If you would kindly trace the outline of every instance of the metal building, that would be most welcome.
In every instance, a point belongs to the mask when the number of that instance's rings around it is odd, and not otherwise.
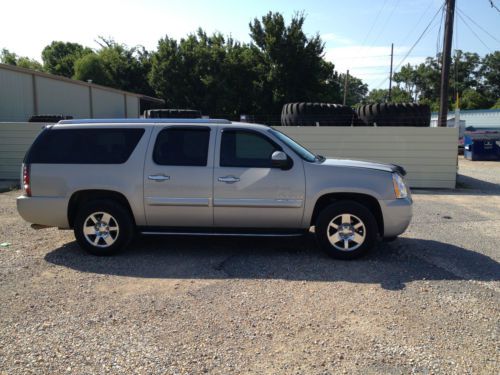
[[[31,115],[59,114],[76,118],[138,118],[144,109],[154,108],[163,105],[163,100],[99,85],[45,73],[10,65],[0,64],[0,122],[26,122]]]
[[[481,129],[500,130],[500,109],[482,109],[480,110],[460,110],[459,115],[460,121],[465,121],[465,128],[470,127],[477,129]],[[437,112],[432,113],[431,120],[431,126],[437,126]],[[456,115],[454,111],[450,111],[448,115],[448,120],[454,119]]]

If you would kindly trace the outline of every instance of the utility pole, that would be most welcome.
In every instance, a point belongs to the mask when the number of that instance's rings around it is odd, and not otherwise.
[[[347,92],[348,88],[348,83],[349,71],[348,69],[345,76],[344,89],[344,94],[343,101],[343,105],[346,105]]]
[[[451,57],[453,27],[455,7],[455,0],[446,0],[446,16],[442,57],[441,83],[440,104],[439,108],[438,125],[440,127],[447,127],[448,101],[449,75]]]
[[[390,69],[389,86],[388,95],[388,99],[389,103],[391,101],[392,87],[392,80],[393,62],[393,48],[394,44],[392,42],[391,44],[391,58]]]

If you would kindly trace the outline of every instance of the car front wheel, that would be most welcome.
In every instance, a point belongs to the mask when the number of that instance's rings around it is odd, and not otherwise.
[[[346,200],[333,203],[321,211],[317,220],[315,231],[317,239],[322,249],[326,251],[330,256],[339,259],[352,259],[357,258],[365,254],[375,246],[378,234],[378,230],[377,223],[374,216],[368,208],[354,201],[348,201]]]

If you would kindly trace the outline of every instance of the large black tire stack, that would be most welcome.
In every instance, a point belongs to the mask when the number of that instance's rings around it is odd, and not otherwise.
[[[28,122],[32,122],[51,123],[56,123],[62,120],[68,120],[73,119],[73,116],[66,116],[61,114],[57,115],[45,114],[47,115],[34,115],[29,118]]]
[[[356,109],[357,116],[365,125],[372,126],[402,126],[425,127],[429,127],[431,114],[430,107],[424,104],[408,103],[397,104],[393,103],[379,103],[375,104],[362,105]]]
[[[355,112],[351,107],[339,104],[325,103],[308,103],[301,102],[297,103],[289,103],[284,105],[281,114],[281,126],[346,126],[357,125],[356,121],[357,117]]]
[[[184,118],[189,119],[200,118],[203,116],[199,110],[183,109],[153,109],[144,111],[144,118]]]

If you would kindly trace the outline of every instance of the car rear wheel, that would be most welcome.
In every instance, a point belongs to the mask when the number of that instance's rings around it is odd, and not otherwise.
[[[96,200],[82,205],[78,211],[74,225],[74,233],[78,243],[81,247],[90,253],[96,255],[112,255],[124,248],[129,244],[133,236],[134,228],[131,217],[128,211],[121,205],[112,201]]]
[[[362,256],[375,246],[378,234],[378,227],[374,216],[368,208],[354,201],[348,201],[346,200],[333,203],[327,207],[320,213],[316,223],[315,233],[318,241],[322,249],[326,251],[329,256],[339,259],[353,259]]]

